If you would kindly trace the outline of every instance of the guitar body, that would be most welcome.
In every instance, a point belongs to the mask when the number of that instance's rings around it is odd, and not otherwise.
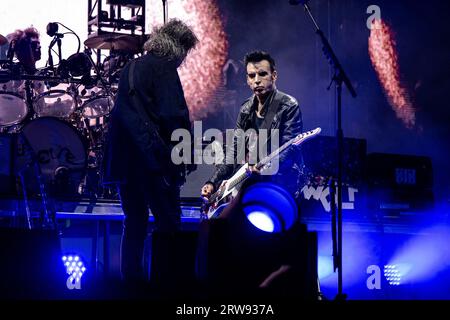
[[[249,164],[247,163],[240,167],[240,168],[233,176],[233,177],[226,181],[226,182],[223,187],[223,191],[221,197],[217,198],[217,202],[219,202],[231,195],[234,197],[236,196],[239,188],[238,187],[239,183],[236,178],[247,176],[249,175]]]
[[[223,203],[217,207],[216,208],[210,207],[210,209],[207,214],[208,219],[211,219],[218,218],[225,208],[226,208],[229,203],[230,202],[227,202]]]
[[[239,182],[237,178],[242,177],[249,177],[249,164],[247,163],[242,166],[239,169],[233,176],[222,185],[218,192],[217,196],[214,201],[209,202],[206,210],[206,214],[209,219],[218,217],[228,203],[230,198],[236,197],[239,191],[239,188],[244,180]]]

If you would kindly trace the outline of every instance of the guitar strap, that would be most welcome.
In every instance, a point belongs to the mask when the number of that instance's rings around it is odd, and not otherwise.
[[[273,97],[271,102],[268,107],[268,110],[264,118],[264,120],[260,128],[258,129],[270,129],[272,123],[279,106],[282,98],[282,94],[277,90],[276,90]]]
[[[268,107],[268,110],[264,118],[264,120],[261,126],[258,131],[263,129],[269,131],[267,137],[267,139],[262,147],[262,148],[266,148],[271,138],[270,131],[270,129],[276,113],[277,112],[281,102],[282,98],[282,94],[277,90],[275,90],[275,92],[270,103]]]

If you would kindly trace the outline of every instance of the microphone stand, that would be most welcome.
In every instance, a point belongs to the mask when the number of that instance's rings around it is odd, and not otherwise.
[[[48,58],[49,66],[53,73],[54,73],[54,66],[53,59],[51,51],[52,51],[52,48],[56,42],[56,38],[53,38],[48,48]]]
[[[343,144],[342,115],[342,86],[344,83],[351,95],[355,98],[357,94],[327,39],[315,20],[307,3],[309,1],[300,1],[309,17],[314,25],[315,30],[323,45],[322,49],[324,54],[330,65],[334,70],[334,74],[332,80],[335,84],[337,97],[337,130],[336,134],[337,148],[337,184],[333,181],[330,182],[331,193],[332,221],[333,249],[333,257],[334,271],[338,270],[338,293],[335,300],[345,300],[347,295],[343,294],[342,275],[342,187],[343,165]],[[336,215],[336,200],[334,194],[337,190],[337,218]],[[336,217],[337,219],[337,235],[336,232]],[[335,185],[336,189],[331,187]]]
[[[49,65],[52,71],[55,73],[54,66],[53,57],[51,52],[54,45],[57,44],[58,46],[58,53],[59,63],[61,62],[62,58],[61,42],[61,38],[65,36],[62,34],[56,33],[49,46],[48,51],[48,57]]]
[[[164,24],[166,24],[168,17],[168,7],[167,0],[162,0],[163,6],[163,20]]]
[[[62,55],[61,44],[62,43],[61,38],[65,36],[62,34],[58,34],[58,33],[54,36],[58,39],[56,40],[58,48],[58,53],[59,63],[60,63],[62,59]]]
[[[28,196],[26,188],[25,173],[24,173],[26,169],[32,166],[38,184],[42,205],[43,207],[40,216],[40,228],[48,230],[56,230],[56,218],[55,213],[49,209],[49,202],[46,187],[42,176],[42,172],[36,152],[31,147],[31,145],[26,135],[22,132],[18,138],[24,145],[24,154],[27,159],[27,164],[19,170],[18,174],[20,178],[24,199],[26,213],[27,227],[30,231],[32,229],[31,222],[31,213],[28,200]],[[26,88],[27,98],[31,97],[31,85],[29,79],[26,82]]]

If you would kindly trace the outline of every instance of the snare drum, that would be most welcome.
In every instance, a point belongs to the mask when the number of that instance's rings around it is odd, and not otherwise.
[[[64,85],[60,85],[53,89],[42,93],[36,96],[33,100],[33,108],[38,117],[55,117],[65,119],[69,118],[76,109],[77,105],[76,99],[73,94],[70,86]]]
[[[9,81],[5,83],[0,83],[0,127],[4,127],[14,125],[22,122],[26,117],[29,111],[25,96],[25,92],[23,89],[23,81]]]

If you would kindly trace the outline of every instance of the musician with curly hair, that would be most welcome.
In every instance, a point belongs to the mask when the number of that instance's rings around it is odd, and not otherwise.
[[[112,112],[105,155],[103,183],[117,185],[125,217],[123,227],[121,250],[121,272],[124,280],[139,281],[143,280],[143,269],[142,265],[144,242],[146,238],[149,215],[149,207],[155,219],[155,228],[164,240],[152,249],[153,260],[169,267],[173,246],[173,236],[179,229],[181,216],[180,201],[180,186],[183,182],[185,166],[174,166],[169,155],[172,145],[171,138],[172,131],[180,128],[191,130],[189,114],[177,69],[197,43],[198,39],[190,27],[180,20],[173,19],[153,31],[144,47],[146,54],[133,60],[126,65],[121,73],[115,105]],[[161,283],[170,280],[166,271],[170,268],[159,268],[154,280]]]
[[[10,47],[8,55],[14,54],[22,65],[25,72],[29,74],[33,74],[37,71],[36,66],[36,62],[40,60],[41,56],[40,35],[37,29],[33,27],[29,27],[23,30],[19,29],[12,33],[7,36],[7,38],[10,43]]]

